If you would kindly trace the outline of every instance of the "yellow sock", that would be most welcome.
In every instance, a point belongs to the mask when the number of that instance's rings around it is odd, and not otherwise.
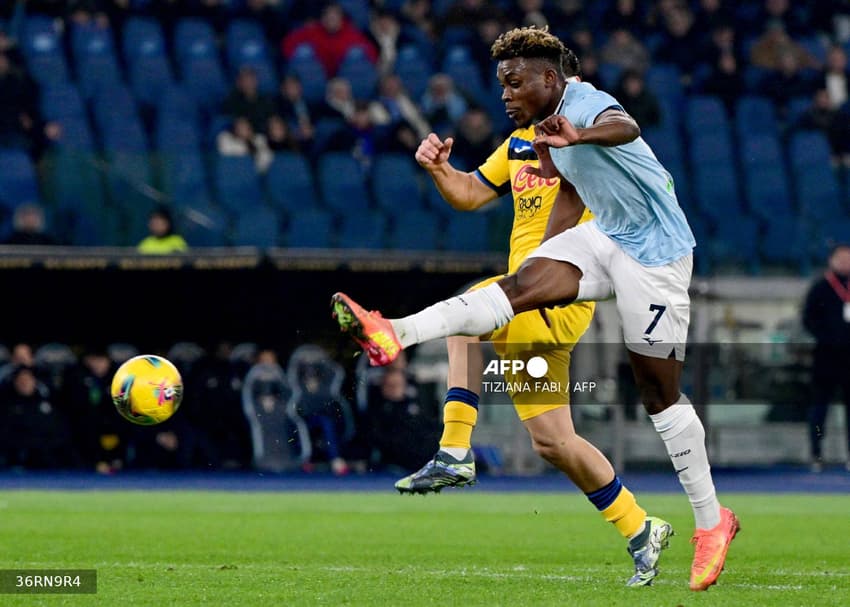
[[[478,395],[464,388],[453,387],[448,390],[445,401],[443,418],[444,426],[443,432],[440,442],[440,447],[448,447],[471,448],[471,435],[477,420],[477,413]]]
[[[611,522],[624,537],[629,538],[636,534],[641,528],[646,517],[646,512],[638,505],[634,496],[621,482],[619,478],[615,476],[614,480],[600,489],[586,494],[588,498],[598,509],[607,522]]]
[[[639,506],[633,494],[627,488],[622,487],[620,493],[612,504],[601,512],[605,520],[614,524],[614,525],[623,537],[628,538],[632,537],[641,529],[646,517],[646,511]]]

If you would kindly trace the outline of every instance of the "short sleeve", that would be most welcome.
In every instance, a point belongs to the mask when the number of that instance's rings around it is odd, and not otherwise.
[[[506,139],[485,161],[475,172],[476,177],[483,183],[492,189],[500,196],[504,195],[510,191],[510,174],[508,160],[508,153],[509,139]]]

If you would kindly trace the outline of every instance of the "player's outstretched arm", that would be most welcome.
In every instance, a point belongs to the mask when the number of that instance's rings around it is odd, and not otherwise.
[[[415,154],[415,159],[430,175],[442,197],[454,208],[458,210],[470,211],[479,208],[496,197],[496,192],[482,182],[473,174],[457,170],[448,162],[454,141],[450,137],[443,141],[434,133],[430,133],[420,144]]]

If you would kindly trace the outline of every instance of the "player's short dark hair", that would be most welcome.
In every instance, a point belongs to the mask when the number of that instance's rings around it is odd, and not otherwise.
[[[533,26],[515,28],[503,33],[496,40],[491,47],[491,57],[498,61],[515,58],[537,58],[549,61],[558,69],[560,74],[567,77],[580,75],[580,61],[574,52],[566,47],[560,39],[548,31],[548,27],[538,28]]]

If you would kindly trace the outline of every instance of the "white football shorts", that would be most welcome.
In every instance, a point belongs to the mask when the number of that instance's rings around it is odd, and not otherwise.
[[[650,267],[642,265],[623,251],[611,238],[599,230],[595,221],[591,220],[564,231],[541,244],[528,258],[541,257],[572,263],[583,272],[576,301],[600,301],[616,297],[626,347],[635,353],[656,358],[672,357],[684,361],[690,313],[689,289],[694,258],[689,254],[664,266]]]

